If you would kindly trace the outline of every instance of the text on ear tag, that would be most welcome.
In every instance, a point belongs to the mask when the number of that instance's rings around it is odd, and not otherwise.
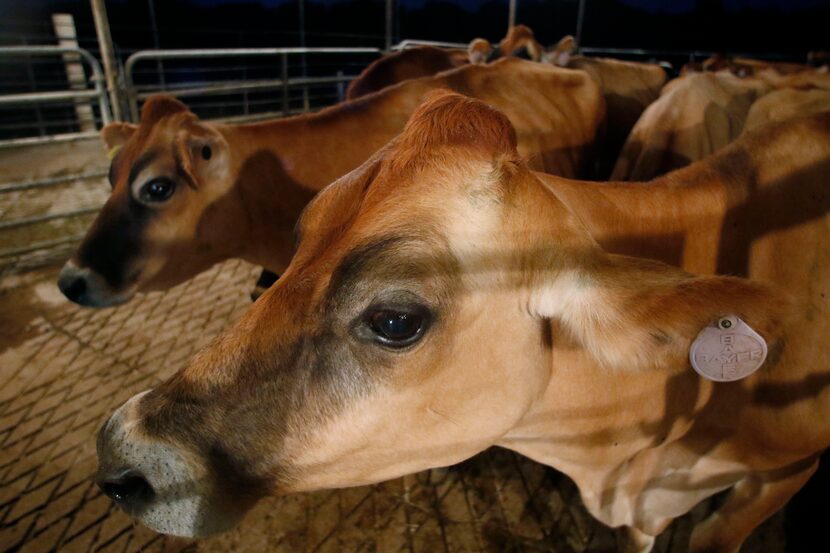
[[[689,356],[693,369],[702,376],[713,381],[724,382],[739,380],[750,375],[760,368],[767,356],[767,345],[764,339],[741,319],[736,316],[728,316],[720,318],[715,324],[703,328],[691,346]]]

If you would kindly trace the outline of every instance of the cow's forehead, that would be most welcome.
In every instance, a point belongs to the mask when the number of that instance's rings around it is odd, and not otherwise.
[[[172,152],[171,145],[178,131],[196,118],[189,112],[172,114],[155,120],[151,123],[142,122],[136,131],[129,139],[121,150],[116,154],[111,163],[110,171],[111,181],[116,182],[123,180],[131,171],[136,162],[147,157],[149,152],[155,152],[159,157],[166,152]]]

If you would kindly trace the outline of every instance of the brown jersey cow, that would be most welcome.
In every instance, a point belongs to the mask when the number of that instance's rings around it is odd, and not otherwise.
[[[165,95],[146,102],[139,125],[115,124],[103,129],[103,138],[109,149],[120,147],[109,170],[113,192],[77,250],[60,274],[59,287],[69,299],[86,306],[105,306],[128,300],[137,290],[164,289],[192,277],[223,259],[238,257],[279,273],[287,266],[293,251],[293,231],[298,214],[317,191],[358,165],[402,130],[408,118],[429,91],[446,87],[476,97],[505,111],[517,127],[520,154],[529,157],[537,168],[567,176],[579,175],[586,163],[605,109],[597,86],[585,73],[560,69],[515,59],[506,59],[487,66],[468,66],[433,77],[411,80],[357,100],[346,102],[321,112],[262,123],[239,125],[213,124],[201,121],[181,103]]]
[[[701,159],[727,145],[740,134],[748,112],[754,101],[770,90],[770,85],[762,79],[738,77],[728,72],[700,73],[692,72],[670,82],[664,87],[660,97],[644,111],[632,130],[621,151],[611,175],[611,180],[640,180],[649,179]]]
[[[744,127],[743,132],[751,131],[770,122],[781,121],[812,114],[830,111],[830,89],[814,88],[808,89],[783,88],[771,92],[756,101],[749,110]]]
[[[600,154],[598,171],[601,178],[607,178],[611,171],[629,134],[644,110],[658,98],[667,78],[665,70],[656,64],[624,61],[607,58],[594,58],[582,56],[564,57],[567,61],[565,67],[586,71],[598,83],[606,103],[606,114],[605,131]]]
[[[157,531],[189,536],[205,535],[232,527],[261,495],[367,484],[424,469],[459,462],[494,444],[517,451],[573,477],[588,510],[605,524],[629,530],[632,551],[648,552],[662,530],[705,498],[729,489],[725,502],[693,530],[691,552],[737,552],[745,538],[794,494],[816,469],[818,454],[830,444],[830,200],[826,176],[830,162],[830,114],[773,126],[743,138],[716,155],[646,185],[580,183],[532,172],[522,161],[509,119],[479,101],[445,93],[432,95],[413,116],[399,138],[317,196],[300,219],[298,251],[281,280],[230,329],[170,380],[129,400],[106,423],[98,436],[99,484],[123,508]],[[659,262],[616,254],[614,242],[641,243],[640,255],[659,254],[648,239],[664,233],[676,236],[682,267],[748,275],[752,280],[728,276],[699,276]],[[757,370],[731,382],[715,382],[691,369],[692,341],[715,332],[713,360],[727,373],[733,356]],[[749,348],[737,344],[742,324],[757,334]]]
[[[350,83],[346,91],[346,99],[355,99],[407,80],[434,75],[439,72],[456,68],[468,64],[469,60],[467,52],[463,50],[438,48],[430,46],[418,46],[400,51],[388,54],[373,62],[361,72],[359,76]]]

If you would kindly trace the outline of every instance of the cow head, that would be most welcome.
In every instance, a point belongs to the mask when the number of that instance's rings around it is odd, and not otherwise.
[[[499,43],[499,49],[502,56],[513,56],[522,57],[534,61],[540,61],[542,57],[543,49],[542,45],[536,40],[533,32],[529,27],[520,24],[510,27],[507,34]]]
[[[468,44],[468,59],[471,64],[482,65],[486,63],[493,49],[489,41],[483,38],[475,38]]]
[[[562,67],[567,67],[573,54],[577,51],[577,46],[575,38],[570,35],[566,35],[554,45],[544,51],[541,56],[542,62]]]
[[[136,290],[171,286],[192,276],[221,259],[216,240],[226,229],[211,219],[217,210],[214,204],[232,188],[228,143],[214,127],[201,123],[185,105],[170,96],[160,95],[149,98],[142,108],[140,125],[113,123],[102,129],[102,137],[111,158],[109,180],[112,187],[111,195],[75,253],[62,270],[59,279],[59,287],[70,300],[83,305],[98,307],[112,305],[128,300]]]
[[[454,464],[500,441],[545,394],[551,372],[552,320],[560,321],[601,364],[643,368],[665,363],[677,371],[687,369],[688,345],[698,330],[729,305],[703,306],[718,294],[716,285],[684,288],[684,311],[671,311],[671,289],[689,276],[646,261],[628,261],[603,253],[576,219],[517,158],[515,133],[506,118],[483,103],[451,93],[436,93],[413,115],[401,136],[359,168],[325,189],[312,201],[300,221],[298,252],[279,281],[258,300],[241,320],[167,382],[126,402],[103,427],[98,437],[99,485],[126,510],[157,531],[196,537],[229,528],[263,494],[367,484],[432,467]],[[763,333],[749,312],[741,314]],[[640,286],[659,291],[652,299]]]

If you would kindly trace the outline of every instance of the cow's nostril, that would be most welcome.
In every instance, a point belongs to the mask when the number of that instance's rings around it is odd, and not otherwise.
[[[134,472],[129,472],[116,479],[110,479],[99,482],[99,485],[105,494],[118,503],[126,506],[135,507],[149,503],[153,500],[155,493],[153,489],[143,476]]]
[[[87,290],[86,280],[82,277],[76,276],[71,276],[69,277],[59,279],[58,286],[62,293],[70,300],[77,303]]]

